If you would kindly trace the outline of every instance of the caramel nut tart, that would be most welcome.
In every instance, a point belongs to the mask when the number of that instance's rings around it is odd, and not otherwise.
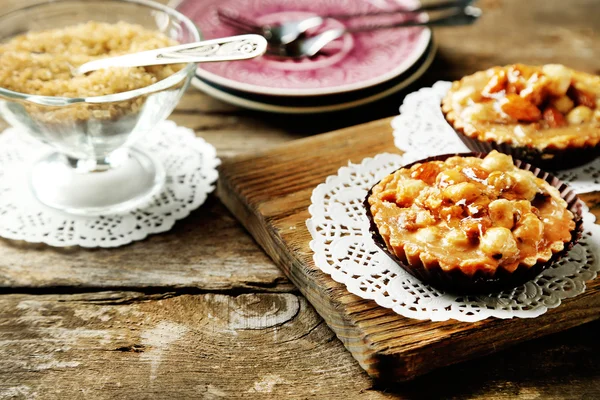
[[[557,179],[528,164],[513,161],[511,156],[494,151],[487,155],[476,152],[469,156],[449,155],[434,157],[404,167],[385,177],[370,190],[365,201],[366,212],[371,224],[371,232],[376,244],[407,271],[424,282],[441,289],[457,293],[484,293],[514,287],[533,278],[567,252],[582,234],[581,202],[569,188]]]
[[[554,170],[569,168],[589,162],[600,154],[600,77],[571,69],[562,65],[552,64],[541,66],[529,66],[517,64],[503,67],[496,67],[467,76],[454,83],[442,102],[442,110],[447,120],[453,127],[463,141],[471,150],[487,152],[496,149],[543,168]]]

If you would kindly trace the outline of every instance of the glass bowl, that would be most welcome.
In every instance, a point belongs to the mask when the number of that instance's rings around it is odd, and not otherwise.
[[[30,95],[5,89],[0,81],[0,115],[10,124],[38,140],[51,146],[55,150],[32,164],[29,174],[31,189],[38,200],[46,205],[72,214],[87,215],[111,214],[125,212],[149,202],[162,188],[165,178],[163,167],[151,156],[134,147],[135,142],[169,116],[188,86],[196,68],[196,64],[186,64],[183,69],[160,81],[139,89],[103,96],[80,98]],[[123,21],[159,31],[182,44],[201,40],[198,29],[187,17],[168,7],[147,0],[53,0],[18,9],[0,16],[0,42],[29,31],[58,28],[93,21],[112,23]]]

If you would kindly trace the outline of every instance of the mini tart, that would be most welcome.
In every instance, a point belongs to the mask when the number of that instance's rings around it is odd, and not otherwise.
[[[561,65],[527,66],[518,64],[504,67],[496,67],[470,75],[454,83],[442,102],[442,111],[461,139],[471,150],[487,152],[495,149],[532,163],[537,166],[554,170],[569,168],[587,163],[600,155],[600,77],[576,71]]]
[[[387,176],[370,189],[364,204],[374,242],[404,269],[424,282],[440,289],[456,293],[488,293],[517,286],[533,278],[564,255],[578,240],[582,231],[581,202],[570,188],[556,178],[528,164],[513,160],[511,156],[494,151],[489,154],[448,155],[429,158],[404,167]]]

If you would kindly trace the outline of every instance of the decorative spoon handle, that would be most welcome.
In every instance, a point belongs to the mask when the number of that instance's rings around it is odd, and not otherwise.
[[[247,34],[180,45],[114,57],[96,60],[86,63],[75,69],[74,75],[87,73],[95,70],[112,67],[130,67],[184,63],[215,62],[241,60],[254,58],[265,53],[267,46],[267,42],[265,38],[259,35]]]

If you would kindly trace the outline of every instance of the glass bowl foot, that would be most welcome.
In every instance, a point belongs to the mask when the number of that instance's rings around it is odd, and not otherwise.
[[[91,216],[123,213],[147,204],[154,195],[158,194],[164,185],[165,173],[162,165],[147,154],[137,149],[119,149],[103,160],[76,160],[59,153],[52,153],[38,160],[32,167],[30,174],[30,184],[34,195],[43,204],[70,214]]]

